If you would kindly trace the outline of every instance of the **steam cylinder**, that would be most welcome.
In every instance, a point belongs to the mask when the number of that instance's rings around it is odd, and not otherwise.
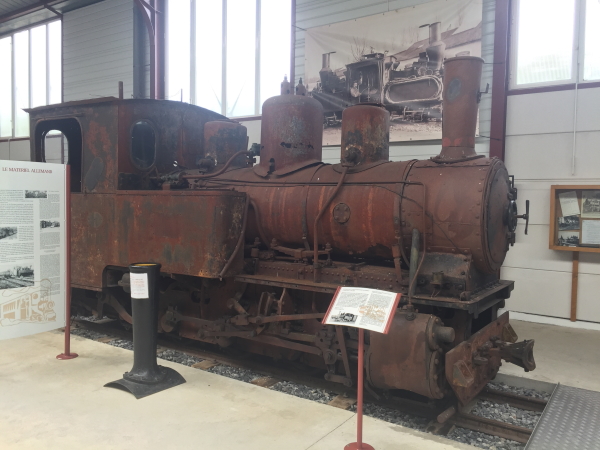
[[[350,163],[356,165],[363,165],[379,161],[389,161],[389,113],[382,105],[366,104],[360,104],[344,109],[342,116],[341,159],[342,163]]]
[[[322,156],[323,116],[324,112],[322,105],[316,100],[310,97],[291,95],[280,95],[268,99],[263,103],[261,130],[261,144],[260,163],[254,167],[254,172],[262,177],[270,173],[277,175],[283,175],[307,166],[321,162]]]

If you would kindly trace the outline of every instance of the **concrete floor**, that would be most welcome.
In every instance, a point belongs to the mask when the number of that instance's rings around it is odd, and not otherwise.
[[[186,384],[140,400],[123,391],[102,387],[105,383],[119,378],[132,364],[132,353],[127,350],[72,336],[72,348],[82,356],[70,361],[59,361],[54,358],[62,349],[63,335],[57,331],[0,342],[0,449],[7,449],[161,449],[198,448],[228,450],[308,449],[315,450],[341,449],[355,438],[355,413],[309,401],[166,361],[160,360],[160,364],[174,368],[186,378]],[[600,350],[600,332],[518,321],[511,321],[520,339],[535,339],[536,370],[527,374],[515,365],[504,364],[500,373],[551,383],[561,383],[600,392]],[[370,418],[365,416],[365,440],[378,450],[397,449],[472,449],[472,447]]]
[[[523,369],[512,364],[504,363],[500,370],[502,374],[513,375],[539,381],[562,384],[600,392],[600,331],[569,328],[560,326],[521,321],[510,320],[520,340],[525,339],[535,339],[534,352],[537,367],[534,371],[526,373]]]
[[[174,368],[186,378],[188,383],[140,400],[123,391],[102,386],[118,378],[132,366],[132,353],[127,350],[73,336],[71,349],[81,357],[68,361],[59,361],[54,358],[62,349],[63,335],[56,331],[2,342],[0,356],[0,449],[9,449],[78,449],[128,449],[156,450],[197,448],[224,450],[283,449],[342,450],[346,444],[355,440],[355,413],[313,402],[166,361],[160,360],[160,364]],[[474,449],[472,447],[370,418],[364,417],[365,440],[378,450],[397,449],[411,450],[422,449],[450,450],[455,449]]]

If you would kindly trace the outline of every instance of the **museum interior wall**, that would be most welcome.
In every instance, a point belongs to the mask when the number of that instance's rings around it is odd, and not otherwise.
[[[519,208],[524,208],[525,198],[531,201],[531,216],[528,236],[523,235],[523,224],[518,224],[517,243],[507,256],[502,271],[503,278],[515,280],[515,290],[506,307],[522,312],[565,318],[569,318],[571,289],[572,252],[550,250],[548,246],[550,211],[550,186],[554,184],[600,184],[600,121],[598,111],[600,99],[600,87],[578,90],[576,135],[574,140],[574,118],[575,90],[508,96],[506,155],[506,164],[510,173],[515,175]],[[600,322],[599,288],[600,284],[600,253],[580,253],[578,305],[577,318],[584,321]],[[573,145],[575,141],[575,157],[574,174],[572,168]]]
[[[509,252],[502,271],[503,278],[515,280],[515,290],[506,307],[519,312],[563,318],[569,318],[571,283],[572,253],[548,250],[550,185],[555,184],[600,184],[600,123],[597,106],[600,102],[600,88],[579,90],[577,111],[575,169],[572,174],[574,99],[574,90],[508,96],[506,162],[510,173],[514,174],[519,191],[518,202],[519,210],[524,211],[526,198],[531,201],[531,218],[527,237],[523,232],[524,225],[520,223],[517,235],[517,245]],[[123,80],[125,98],[131,97],[134,91],[135,55],[135,19],[131,0],[108,0],[67,14],[64,18],[64,100],[78,100],[117,94],[117,82]],[[297,0],[295,79],[304,76],[305,29],[391,11],[395,9],[422,4],[424,0],[396,1],[368,0]],[[600,303],[597,296],[600,283],[600,254],[581,253],[580,260],[578,319],[600,323]],[[391,160],[424,159],[439,153],[440,141],[409,142],[390,145]],[[483,0],[482,55],[486,61],[493,61],[494,0]],[[481,103],[479,137],[476,144],[477,153],[489,155],[489,136],[492,95],[484,95]],[[29,141],[11,141],[9,154],[7,142],[0,142],[0,159],[29,160]],[[247,120],[242,122],[247,128],[250,142],[260,142],[260,120]],[[324,162],[334,163],[339,161],[339,147],[325,147],[323,151]],[[491,83],[492,65],[484,65],[482,85]]]

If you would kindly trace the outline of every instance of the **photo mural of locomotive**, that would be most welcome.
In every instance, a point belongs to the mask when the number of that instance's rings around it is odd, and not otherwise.
[[[389,111],[377,105],[356,105],[343,110],[340,163],[322,163],[324,107],[312,97],[286,94],[268,99],[263,106],[261,142],[249,146],[245,126],[197,106],[172,101],[106,98],[40,107],[30,110],[31,158],[45,161],[44,135],[51,130],[60,130],[68,140],[72,191],[71,212],[72,243],[71,266],[74,308],[132,323],[128,264],[141,261],[161,263],[158,324],[162,333],[293,362],[295,367],[317,368],[327,380],[351,386],[356,381],[357,329],[320,323],[338,286],[370,287],[403,294],[388,335],[366,332],[365,370],[370,389],[409,391],[430,400],[453,396],[466,404],[495,376],[503,360],[534,370],[533,341],[518,342],[507,313],[497,316],[515,282],[501,279],[499,270],[514,239],[517,221],[517,192],[502,161],[475,154],[474,143],[483,59],[466,56],[446,60],[444,74],[444,139],[440,154],[430,160],[389,161]]]
[[[481,2],[476,0],[442,0],[355,20],[309,29],[306,33],[306,53],[305,80],[309,94],[323,105],[325,112],[324,145],[339,145],[341,137],[341,123],[342,111],[349,106],[361,103],[380,103],[390,112],[390,141],[429,139],[439,139],[441,135],[442,105],[442,82],[445,58],[457,56],[481,56],[482,10]]]

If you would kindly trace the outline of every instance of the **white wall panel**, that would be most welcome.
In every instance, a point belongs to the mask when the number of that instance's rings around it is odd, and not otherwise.
[[[600,131],[590,131],[588,132],[578,132],[577,135],[575,161],[575,176],[578,178],[594,178],[599,181],[594,184],[600,184]],[[600,118],[600,104],[595,115]]]
[[[509,172],[514,175],[517,180],[534,180],[565,179],[572,178],[571,171],[571,153],[573,138],[572,133],[524,135],[506,137],[506,145],[505,162]]]
[[[530,269],[550,271],[570,272],[572,267],[572,252],[550,250],[548,245],[549,225],[533,225],[530,223],[528,232],[528,236],[524,234],[524,224],[519,224],[516,231],[516,241],[514,246],[510,248],[503,265],[504,268],[515,268]]]
[[[578,295],[577,319],[595,322],[600,322],[600,275],[596,274],[579,274]]]
[[[600,275],[600,254],[596,253],[589,253],[580,253],[579,272],[583,274],[593,274]],[[599,279],[593,287],[596,291],[600,292],[600,281]],[[594,301],[600,301],[599,299]]]
[[[26,161],[30,161],[30,142],[27,138],[27,140],[22,140],[7,142],[0,142],[0,159],[11,160]]]
[[[515,288],[510,298],[506,300],[506,308],[513,311],[565,318],[569,318],[570,308],[571,274],[567,272],[560,272],[541,270],[503,267],[501,273],[502,279],[515,280]]]
[[[538,94],[516,95],[509,96],[507,102],[507,117],[506,134],[510,136],[550,133],[573,132],[574,91],[557,91]]]
[[[550,187],[554,184],[600,184],[600,115],[597,110],[600,99],[600,89],[580,89],[577,99],[577,126],[575,154],[575,172],[572,171],[574,108],[575,92],[571,90],[512,96],[508,97],[506,155],[506,163],[509,173],[516,175],[515,185],[519,189],[518,200],[519,211],[523,211],[525,199],[529,199],[531,216],[528,236],[523,235],[523,225],[518,225],[516,245],[509,251],[502,270],[502,278],[515,280],[515,292],[507,304],[508,308],[519,312],[568,318],[570,309],[572,264],[572,252],[548,250],[548,241],[550,214]],[[600,322],[600,254],[581,253],[579,269],[578,319]]]
[[[133,2],[129,0],[106,0],[102,2],[66,13],[63,20],[64,101],[81,100],[99,97],[118,95],[118,82],[123,81],[125,98],[131,97],[133,90]]]
[[[600,130],[600,88],[592,88],[588,89],[580,89],[578,92],[578,104],[577,131],[583,131]]]

